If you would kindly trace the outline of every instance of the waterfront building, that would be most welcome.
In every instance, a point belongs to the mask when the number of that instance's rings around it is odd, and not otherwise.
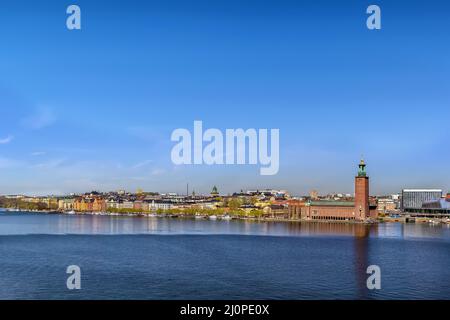
[[[157,210],[161,209],[162,210],[168,210],[173,208],[173,204],[170,202],[160,201],[156,200],[158,201],[153,200],[150,204],[149,207],[150,210]]]
[[[143,203],[144,205],[143,201],[139,200],[138,200],[134,202],[133,205],[133,209],[136,210],[143,210]]]
[[[297,220],[302,218],[301,215],[304,207],[306,202],[302,200],[289,200],[288,203],[288,215],[290,219],[292,219]]]
[[[351,201],[318,200],[314,201],[309,200],[305,204],[305,206],[301,216],[302,219],[318,220],[362,220],[361,215],[356,214],[357,210],[355,210],[355,202]]]
[[[447,196],[441,198],[423,202],[421,208],[408,208],[406,212],[411,217],[418,217],[441,218],[450,218],[450,198],[447,193]]]
[[[106,211],[107,205],[105,200],[99,195],[89,194],[88,196],[87,194],[74,199],[73,200],[73,205],[72,210],[84,212],[101,212]]]
[[[445,214],[450,214],[450,197],[440,199],[426,202],[423,203],[422,208],[420,211],[424,213]]]
[[[74,205],[75,199],[71,198],[69,199],[60,199],[58,202],[58,210],[68,211],[73,210],[74,210]]]
[[[74,210],[77,211],[85,212],[86,211],[93,211],[93,200],[92,198],[78,197],[74,202]]]
[[[92,211],[97,212],[102,212],[106,211],[106,203],[104,199],[97,197],[95,197],[92,203]]]
[[[150,204],[147,202],[142,202],[141,206],[141,210],[145,212],[146,211],[150,211]]]
[[[289,217],[289,212],[287,206],[288,205],[278,204],[271,204],[263,208],[263,216],[265,217],[278,218],[284,219]]]
[[[370,203],[369,196],[369,178],[366,172],[366,165],[363,159],[359,164],[357,176],[355,178],[355,194],[354,201],[332,200],[314,200],[310,199],[304,203],[300,201],[296,202],[292,201],[288,203],[289,218],[294,219],[319,220],[352,220],[363,221],[370,218],[374,219],[378,217],[377,207],[375,203]]]
[[[123,202],[119,204],[119,209],[133,209],[134,207],[134,202],[130,201],[123,201]]]
[[[405,212],[413,212],[417,210],[422,208],[422,205],[426,202],[438,200],[442,197],[443,191],[440,189],[403,189],[402,192],[401,209]]]
[[[106,201],[106,208],[109,209],[119,209],[119,202],[114,199],[110,199]]]

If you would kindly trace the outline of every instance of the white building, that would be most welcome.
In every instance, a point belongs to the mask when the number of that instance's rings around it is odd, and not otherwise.
[[[150,210],[156,210],[160,209],[164,210],[168,210],[173,208],[173,204],[169,202],[156,202],[153,200],[150,204]]]

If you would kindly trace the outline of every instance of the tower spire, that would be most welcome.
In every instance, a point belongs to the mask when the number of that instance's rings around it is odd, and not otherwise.
[[[366,165],[362,156],[361,158],[358,168],[359,166],[358,172],[358,176],[361,177],[365,177],[366,175],[366,168],[365,170]]]

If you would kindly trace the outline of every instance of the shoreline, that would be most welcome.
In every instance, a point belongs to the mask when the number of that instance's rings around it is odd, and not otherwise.
[[[309,223],[343,224],[373,225],[374,224],[390,222],[391,223],[424,223],[440,225],[450,225],[450,219],[442,218],[432,218],[418,217],[409,222],[408,217],[399,217],[395,218],[387,217],[381,217],[376,220],[363,221],[341,220],[323,220],[301,219],[278,218],[272,217],[255,217],[231,215],[198,215],[178,213],[177,214],[150,212],[152,213],[144,212],[115,213],[113,212],[81,212],[71,211],[49,210],[27,210],[2,208],[2,212],[15,212],[30,213],[49,214],[72,215],[79,215],[121,217],[145,217],[183,219],[191,219],[217,221],[226,221],[235,220],[259,222],[286,222]]]
[[[350,220],[346,221],[342,220],[314,220],[265,217],[256,217],[232,215],[211,215],[203,214],[199,215],[178,213],[172,214],[168,213],[146,212],[124,212],[120,213],[110,212],[91,212],[71,211],[49,210],[36,210],[4,209],[5,212],[39,213],[42,214],[69,215],[74,215],[81,216],[85,215],[92,216],[128,217],[148,217],[161,218],[184,219],[209,220],[212,221],[225,221],[236,220],[260,222],[309,222],[326,223],[349,224],[364,224],[369,225],[378,223],[378,221],[358,221]]]

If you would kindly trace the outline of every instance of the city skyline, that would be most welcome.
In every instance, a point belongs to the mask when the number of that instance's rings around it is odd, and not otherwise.
[[[94,192],[105,193],[128,193],[132,194],[145,193],[168,194],[175,194],[185,196],[190,196],[194,194],[199,195],[210,195],[212,190],[218,194],[227,195],[235,194],[241,192],[245,193],[258,191],[261,192],[278,190],[281,191],[286,192],[293,197],[308,197],[313,193],[321,196],[340,195],[343,197],[350,196],[354,196],[356,191],[355,189],[351,192],[345,192],[338,190],[323,192],[313,188],[304,193],[296,193],[291,190],[280,188],[267,187],[244,188],[238,188],[234,190],[225,192],[217,192],[220,188],[216,187],[221,184],[215,184],[207,191],[197,191],[194,184],[194,186],[187,183],[185,186],[185,192],[179,192],[172,190],[166,191],[156,190],[145,190],[139,187],[134,190],[130,190],[125,188],[118,188],[109,190],[98,188],[76,192],[72,191],[64,193],[47,194],[31,193],[18,193],[0,194],[0,196],[10,195],[8,196],[20,195],[41,197],[42,196],[65,196],[87,194]],[[384,196],[399,195],[406,190],[422,190],[420,189],[413,189],[403,188],[397,192],[389,193],[379,193],[375,194],[370,192],[369,196]],[[445,189],[441,189],[424,189],[427,190],[439,190],[445,194]],[[356,176],[361,175],[359,170]],[[363,158],[360,162],[364,164]]]
[[[43,0],[33,11],[23,9],[24,1],[4,4],[9,9],[0,11],[0,20],[13,32],[1,32],[8,49],[0,51],[0,109],[3,122],[0,131],[0,194],[64,194],[98,189],[102,191],[124,189],[184,193],[188,182],[198,193],[207,193],[214,184],[224,193],[245,189],[270,188],[289,190],[293,194],[306,194],[314,188],[324,194],[333,192],[354,193],[350,176],[355,175],[354,163],[363,153],[371,178],[371,194],[399,193],[403,188],[431,188],[450,189],[450,173],[445,169],[450,158],[448,125],[450,94],[448,78],[450,47],[446,33],[450,26],[444,9],[450,5],[444,2],[440,7],[400,1],[379,3],[383,10],[383,29],[370,32],[365,25],[367,3],[350,2],[344,7],[330,1],[307,1],[300,4],[290,1],[259,3],[256,7],[252,1],[199,1],[188,5],[174,0],[169,2],[133,3],[125,9],[118,3],[78,1],[83,13],[83,30],[69,31],[65,28],[66,5]],[[208,166],[174,166],[170,160],[171,132],[178,128],[190,128],[194,120],[202,120],[207,128],[280,128],[280,167],[277,175],[262,177],[254,165]]]

